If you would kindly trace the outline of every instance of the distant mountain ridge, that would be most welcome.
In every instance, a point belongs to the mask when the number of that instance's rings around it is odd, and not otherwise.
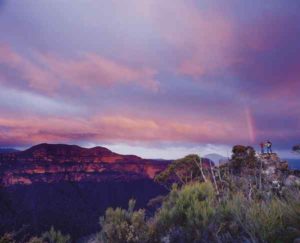
[[[1,184],[5,186],[20,184],[31,184],[41,182],[52,183],[64,181],[86,181],[98,182],[106,180],[133,180],[137,178],[146,178],[153,179],[156,175],[167,167],[171,160],[158,160],[146,159],[133,155],[123,155],[115,153],[104,147],[84,148],[76,145],[56,144],[50,144],[44,143],[32,147],[24,151],[13,153],[8,153],[0,154],[0,166],[3,172]],[[209,166],[209,160],[205,159],[203,161],[204,166]]]
[[[172,161],[156,160],[146,160],[134,155],[122,155],[115,153],[104,147],[84,148],[76,145],[56,144],[48,144],[44,143],[32,147],[24,151],[13,153],[6,153],[0,154],[0,167],[3,174],[1,184],[5,186],[20,184],[31,184],[40,182],[47,183],[52,183],[64,181],[88,181],[97,182],[107,180],[133,180],[137,178],[148,178],[153,179],[155,175],[164,169]]]
[[[227,159],[227,158],[219,154],[215,153],[210,153],[212,154],[208,154],[203,157],[209,159],[212,161],[217,165],[218,165],[220,161],[223,161]]]
[[[18,152],[20,151],[13,148],[0,148],[0,153],[11,153]]]
[[[32,158],[40,160],[52,161],[69,162],[93,162],[95,163],[100,162],[109,163],[131,161],[137,161],[142,159],[138,156],[132,155],[122,155],[115,153],[104,147],[99,146],[91,148],[84,148],[77,145],[57,144],[50,144],[44,143],[42,144],[36,145],[26,150],[19,153],[17,157],[26,158]]]

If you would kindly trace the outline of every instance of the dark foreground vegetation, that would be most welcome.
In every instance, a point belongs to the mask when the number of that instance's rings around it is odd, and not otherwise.
[[[107,207],[127,207],[129,199],[136,198],[138,208],[146,208],[147,202],[152,198],[158,195],[167,193],[167,191],[161,186],[149,179],[138,179],[136,180],[124,181],[84,182],[37,183],[30,185],[16,185],[8,187],[0,188],[0,235],[6,232],[10,232],[15,231],[17,243],[29,234],[38,235],[50,229],[52,225],[61,231],[70,234],[73,240],[77,240],[84,236],[89,235],[95,232],[99,231],[99,216],[104,214]]]
[[[228,194],[226,198],[219,199],[211,183],[202,183],[197,182],[183,186],[181,189],[175,186],[153,218],[145,220],[145,213],[143,210],[133,211],[132,208],[134,201],[130,201],[128,210],[116,209],[107,209],[105,217],[101,219],[102,230],[99,235],[99,242],[292,242],[300,233],[300,217],[299,192],[287,191],[282,198],[274,197],[261,199],[259,194],[256,199],[250,200],[240,192]]]
[[[218,167],[203,167],[200,158],[196,155],[190,155],[182,159],[175,161],[164,171],[157,176],[156,180],[170,190],[167,195],[151,199],[148,205],[157,208],[154,214],[150,215],[143,209],[135,210],[135,200],[130,200],[127,209],[117,208],[108,208],[99,222],[101,227],[100,232],[84,239],[80,242],[103,242],[112,243],[135,242],[139,243],[162,242],[242,242],[298,242],[300,235],[300,186],[298,174],[289,170],[284,162],[279,160],[276,154],[266,155],[256,155],[252,147],[236,146],[233,149],[233,156],[228,162]],[[59,243],[72,242],[69,236],[52,228],[39,236],[27,237],[24,242],[55,242]],[[3,235],[0,242],[14,242],[17,232]]]

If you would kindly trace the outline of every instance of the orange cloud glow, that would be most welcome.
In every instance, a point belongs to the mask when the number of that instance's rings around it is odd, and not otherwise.
[[[18,86],[18,88],[30,88],[34,90],[46,93],[52,93],[66,85],[73,86],[77,86],[84,89],[91,89],[98,86],[105,86],[107,87],[119,85],[134,84],[156,92],[159,88],[159,83],[155,78],[156,72],[154,69],[146,67],[137,68],[133,68],[129,66],[93,53],[88,53],[84,54],[78,58],[70,59],[64,58],[57,55],[36,53],[31,59],[24,57],[13,50],[7,45],[0,45],[0,63],[13,70],[19,77],[19,79],[23,80],[23,84],[15,84],[13,80],[3,74],[0,82],[5,82],[12,86]]]
[[[45,119],[42,117],[35,116],[33,117],[27,117],[23,119],[5,118],[0,118],[0,126],[5,128],[0,135],[0,140],[9,144],[9,141],[18,141],[19,144],[32,144],[42,142],[61,142],[84,141],[107,141],[146,142],[154,141],[169,142],[187,142],[189,141],[200,142],[216,140],[220,141],[226,141],[234,136],[240,137],[238,128],[229,123],[219,122],[209,118],[205,119],[201,122],[197,123],[187,123],[176,121],[170,121],[163,119],[157,119],[135,118],[128,116],[96,116],[89,119],[75,119],[77,118],[68,119],[64,117],[54,117]]]

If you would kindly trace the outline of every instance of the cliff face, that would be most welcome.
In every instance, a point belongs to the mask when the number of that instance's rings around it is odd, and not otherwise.
[[[142,159],[140,157],[132,155],[121,155],[113,152],[104,147],[84,148],[75,145],[55,144],[39,144],[25,151],[16,154],[17,158],[21,161],[28,162],[32,161],[47,162],[51,162],[66,163],[70,162],[95,163],[110,163],[134,161],[139,161]]]
[[[108,207],[127,207],[129,199],[136,199],[138,208],[147,208],[147,202],[152,198],[167,193],[164,187],[154,182],[152,178],[168,166],[171,161],[143,159],[133,155],[120,155],[102,147],[97,147],[88,149],[73,145],[54,144],[40,144],[25,151],[19,152],[0,154],[0,235],[5,232],[19,231],[21,228],[23,233],[38,234],[49,229],[52,225],[56,228],[70,234],[74,240],[99,230],[99,218]],[[204,159],[203,166],[209,166],[209,161]]]
[[[40,144],[25,151],[0,154],[0,235],[5,232],[17,231],[21,229],[23,233],[38,234],[49,229],[52,225],[66,233],[72,234],[73,240],[95,232],[99,229],[99,218],[108,207],[127,207],[129,199],[135,198],[137,202],[137,207],[145,207],[150,199],[158,195],[165,194],[166,190],[160,185],[152,181],[155,175],[167,167],[170,161],[148,160],[132,155],[120,155],[102,147],[97,147],[88,149],[73,145],[51,144]]]
[[[263,174],[269,178],[269,180],[280,180],[282,176],[286,174],[288,170],[288,162],[286,161],[281,160],[276,153],[271,153],[273,154],[261,154],[258,156],[259,160],[262,164],[262,170]]]
[[[278,185],[280,187],[300,186],[300,171],[298,170],[289,170],[289,166],[287,161],[282,160],[277,156],[278,155],[274,153],[269,155],[267,154],[260,155],[259,158],[263,165],[263,173],[267,179],[267,181],[272,182],[272,183],[274,187],[274,183]]]
[[[280,194],[288,187],[300,186],[300,175],[299,171],[295,170],[290,170],[287,161],[281,159],[275,152],[271,154],[256,154],[254,158],[251,158],[257,160],[251,166],[246,164],[238,166],[236,165],[236,161],[233,159],[221,165],[220,169],[221,168],[226,171],[230,171],[231,177],[236,184],[240,184],[244,183],[247,187],[244,191],[248,190],[249,185],[251,185],[265,191],[275,191]],[[243,158],[244,161],[248,161],[247,156]]]
[[[40,144],[25,151],[13,153],[0,154],[0,166],[2,174],[1,184],[5,187],[18,184],[31,184],[40,182],[49,183],[55,183],[63,181],[76,182],[99,182],[109,180],[132,180],[144,178],[145,179],[153,179],[156,174],[166,168],[170,161],[158,160],[146,160],[134,155],[121,155],[113,152],[103,147],[96,147],[88,149],[73,145],[66,145]]]

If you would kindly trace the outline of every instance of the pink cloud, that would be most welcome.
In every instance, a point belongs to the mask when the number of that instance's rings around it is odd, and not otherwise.
[[[213,72],[217,68],[226,66],[235,61],[230,55],[234,40],[234,32],[235,24],[230,17],[228,17],[221,7],[210,1],[202,1],[188,0],[184,1],[180,0],[148,1],[131,0],[124,2],[114,0],[114,4],[118,12],[121,16],[130,14],[149,26],[161,40],[161,44],[170,49],[175,60],[175,66],[170,69],[177,74],[197,77],[201,77],[209,72]]]
[[[0,45],[0,64],[4,65],[4,73],[0,73],[2,78],[0,82],[8,84],[12,86],[16,86],[14,82],[17,80],[10,80],[10,72],[19,75],[17,82],[18,88],[31,88],[35,90],[39,90],[39,91],[48,93],[52,92],[57,89],[59,85],[58,81],[55,76],[29,59],[24,57],[12,50],[12,48],[8,45]],[[20,81],[24,82],[21,86]],[[6,67],[8,71],[5,71]]]
[[[233,29],[234,25],[231,20],[224,15],[221,9],[219,9],[210,4],[205,7],[199,7],[195,1],[182,1],[176,0],[174,1],[167,1],[161,4],[157,10],[156,19],[156,25],[159,32],[164,41],[174,48],[179,61],[175,71],[179,74],[188,75],[194,77],[200,77],[210,72],[216,71],[215,69],[229,65],[233,60],[229,60],[229,54],[233,43],[234,33]]]
[[[299,16],[287,15],[281,14],[268,13],[257,18],[250,23],[245,24],[239,27],[238,37],[242,40],[237,47],[235,53],[240,61],[231,67],[232,73],[236,76],[245,95],[254,96],[264,100],[275,101],[287,98],[291,101],[297,101],[300,85],[299,79],[300,77],[300,68],[299,35],[299,26],[294,23],[299,22]]]
[[[125,116],[106,115],[102,116],[97,115],[88,119],[57,117],[41,117],[35,116],[15,119],[15,118],[0,118],[0,126],[2,128],[0,135],[0,143],[5,145],[12,143],[21,145],[32,144],[43,142],[67,142],[69,143],[78,141],[101,142],[195,142],[197,143],[213,141],[218,142],[232,141],[234,139],[240,139],[247,140],[247,134],[243,139],[238,129],[245,129],[238,123],[234,124],[227,122],[217,120],[212,117],[203,118],[200,123],[176,121],[171,121],[164,119],[140,118]]]
[[[84,89],[91,89],[98,86],[113,87],[111,86],[132,84],[140,86],[153,91],[159,90],[159,84],[155,77],[157,73],[154,69],[147,67],[134,68],[122,63],[120,63],[93,53],[86,53],[77,58],[64,58],[57,55],[36,53],[30,58],[24,56],[16,52],[6,45],[0,45],[0,62],[6,69],[3,74],[0,69],[1,82],[20,88],[27,88],[46,93],[52,93],[57,91],[63,86],[77,86]],[[18,78],[23,81],[22,85],[15,81],[8,79],[12,72],[20,76]]]
[[[98,85],[111,86],[122,84],[129,84],[131,83],[139,85],[152,90],[158,90],[158,83],[155,79],[156,71],[150,68],[132,68],[101,56],[94,54],[85,54],[77,59],[65,59],[51,55],[46,55],[40,56],[40,58],[50,71],[59,77],[63,80],[68,80],[78,86],[85,88],[91,88]]]
[[[178,67],[178,73],[181,74],[194,77],[195,78],[200,77],[206,74],[207,70],[205,69],[204,65],[199,64],[196,60],[196,63],[195,60],[183,60]]]

